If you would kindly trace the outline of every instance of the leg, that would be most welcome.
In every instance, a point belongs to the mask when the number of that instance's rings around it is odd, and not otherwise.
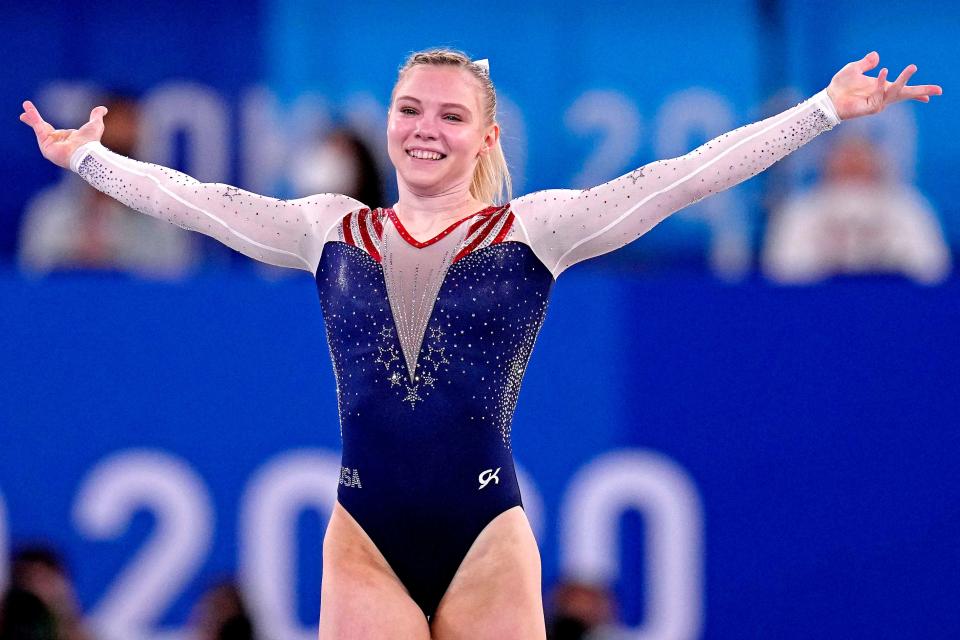
[[[413,640],[429,640],[430,636],[426,619],[421,610],[409,596],[405,588],[367,534],[339,503],[335,503],[323,543],[323,572],[321,589],[320,640],[379,640],[383,638],[401,638]]]
[[[471,547],[446,592],[431,623],[433,638],[440,640],[542,640],[546,637],[541,590],[540,559],[535,539],[522,507],[514,507],[499,515],[484,528]]]

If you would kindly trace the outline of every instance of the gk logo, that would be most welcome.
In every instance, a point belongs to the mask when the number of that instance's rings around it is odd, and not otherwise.
[[[485,488],[492,480],[495,484],[499,484],[498,474],[500,470],[499,467],[495,470],[491,469],[485,470],[479,474],[479,478],[480,486],[478,490]]]

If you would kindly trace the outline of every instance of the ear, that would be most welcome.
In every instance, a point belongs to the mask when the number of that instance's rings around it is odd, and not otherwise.
[[[489,152],[498,142],[500,134],[500,128],[497,123],[493,123],[487,130],[486,134],[483,139],[481,148],[478,153],[478,156]]]

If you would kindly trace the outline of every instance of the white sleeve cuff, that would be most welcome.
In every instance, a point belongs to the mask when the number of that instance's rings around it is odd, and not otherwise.
[[[833,125],[839,124],[841,121],[835,106],[825,88],[812,97],[811,100],[821,107],[829,119],[831,119]]]
[[[82,145],[75,150],[71,156],[70,161],[70,167],[73,172],[78,172],[80,164],[85,157],[95,148],[103,148],[103,145],[98,141],[92,141]]]

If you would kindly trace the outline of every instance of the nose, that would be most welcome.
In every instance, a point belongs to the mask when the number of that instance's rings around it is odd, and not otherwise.
[[[436,139],[436,130],[433,124],[422,117],[418,121],[415,133],[416,136],[423,139]]]

